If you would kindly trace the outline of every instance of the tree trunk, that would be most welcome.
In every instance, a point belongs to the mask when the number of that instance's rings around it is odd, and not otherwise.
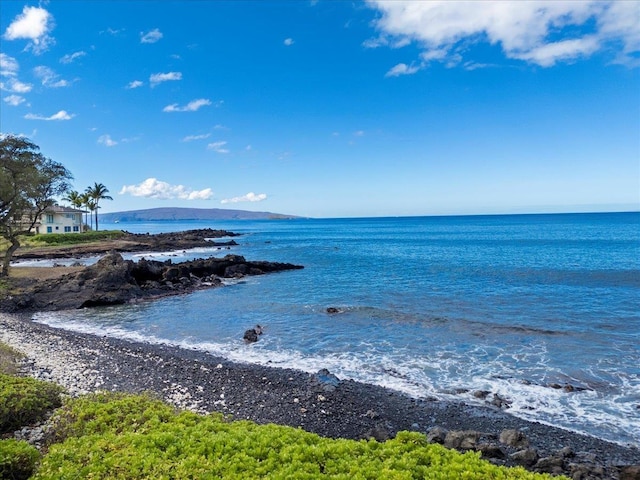
[[[20,244],[16,237],[11,240],[11,246],[7,250],[4,256],[2,264],[2,270],[0,273],[0,277],[8,277],[11,259],[15,251],[19,248]]]
[[[98,231],[99,230],[98,225],[98,211],[97,207],[95,213],[95,217],[96,231]]]

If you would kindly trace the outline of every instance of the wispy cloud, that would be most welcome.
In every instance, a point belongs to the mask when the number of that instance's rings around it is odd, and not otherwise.
[[[209,138],[211,134],[209,133],[205,133],[207,134],[191,135],[186,136],[181,140],[184,142],[189,142],[193,141],[202,140]]]
[[[640,50],[640,37],[637,26],[640,22],[640,4],[634,1],[592,0],[569,2],[552,2],[541,0],[522,2],[463,2],[439,1],[417,2],[409,0],[386,1],[382,0],[368,0],[367,5],[382,13],[376,23],[380,37],[366,41],[364,46],[371,47],[404,45],[416,42],[423,50],[420,65],[405,68],[398,65],[387,72],[387,77],[415,73],[415,69],[426,68],[432,61],[442,62],[449,67],[466,64],[464,57],[472,44],[487,43],[500,46],[506,58],[519,60],[545,67],[588,57],[601,50],[613,51],[618,63],[639,64],[637,54]]]
[[[234,203],[249,202],[259,202],[263,201],[267,199],[267,195],[263,193],[261,194],[257,194],[250,192],[245,195],[228,199],[221,200],[222,204]]]
[[[216,141],[218,142],[213,142],[208,144],[207,148],[221,154],[225,154],[230,152],[230,150],[224,147],[227,143],[227,141]]]
[[[25,98],[21,96],[13,94],[7,96],[3,99],[6,103],[12,106],[18,106],[21,104],[25,102]]]
[[[59,75],[54,72],[51,68],[44,66],[39,66],[34,68],[34,74],[40,79],[43,86],[50,88],[54,88],[67,87],[71,85],[67,80],[61,79]]]
[[[123,186],[118,194],[129,194],[133,196],[140,197],[169,200],[170,199],[195,200],[208,200],[213,196],[213,192],[211,188],[207,188],[202,190],[196,190],[180,185],[173,185],[155,178],[151,177],[136,185]]]
[[[190,102],[184,106],[178,106],[178,104],[172,104],[165,107],[163,109],[164,112],[189,112],[196,111],[202,107],[210,105],[213,103],[208,99],[197,99]]]
[[[168,72],[166,73],[157,73],[150,75],[149,81],[152,87],[154,87],[159,84],[163,82],[170,81],[177,81],[182,80],[182,72]]]
[[[137,80],[133,80],[135,81],[131,81],[126,87],[128,89],[133,89],[141,87],[144,85],[144,82]]]
[[[55,43],[55,39],[49,35],[55,26],[53,16],[45,9],[41,7],[33,7],[25,6],[21,14],[17,16],[7,28],[3,36],[7,40],[25,39],[30,41],[25,50],[32,50],[34,54],[41,54]]]
[[[158,42],[159,40],[163,38],[163,35],[158,28],[157,28],[147,32],[140,32],[140,42],[149,44]]]
[[[410,75],[415,73],[419,71],[420,67],[414,65],[410,66],[404,63],[399,63],[393,67],[386,73],[385,77],[395,77],[403,75]]]
[[[31,91],[33,87],[31,84],[24,83],[14,78],[10,78],[7,82],[0,82],[0,89],[6,91],[17,93],[27,93]]]
[[[7,82],[0,82],[0,90],[16,93],[26,93],[32,90],[32,85],[21,82],[16,78],[19,70],[19,65],[16,59],[3,53],[0,53],[0,76],[7,77]],[[12,98],[12,100],[7,102],[11,104],[11,101],[15,101],[15,95],[13,95],[5,98]]]
[[[5,76],[16,76],[19,70],[19,65],[16,59],[10,56],[0,52],[0,75]]]
[[[67,54],[60,58],[60,63],[67,64],[69,64],[80,58],[81,58],[87,55],[87,53],[83,51],[79,51],[71,54]]]
[[[60,110],[59,112],[48,117],[36,114],[29,113],[24,116],[25,119],[33,120],[54,121],[63,121],[70,120],[76,115],[70,114],[64,110]]]
[[[291,46],[295,43],[293,39],[291,38],[286,38],[283,42],[284,45],[287,46]]]
[[[118,143],[117,141],[113,140],[109,134],[104,134],[106,135],[102,135],[98,138],[97,143],[100,144],[110,147],[116,146]]]

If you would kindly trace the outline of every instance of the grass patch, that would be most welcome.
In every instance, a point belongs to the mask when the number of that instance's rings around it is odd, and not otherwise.
[[[337,479],[449,479],[454,478],[477,479],[543,479],[551,476],[528,472],[521,468],[498,467],[482,460],[477,452],[459,453],[436,444],[429,444],[423,434],[402,432],[390,441],[329,439],[294,428],[274,425],[259,425],[246,421],[229,421],[220,415],[203,416],[188,412],[178,412],[164,403],[147,397],[116,394],[100,394],[72,400],[56,412],[53,423],[60,443],[52,444],[32,479],[159,479],[182,478],[212,479],[216,478],[235,479],[269,478],[298,479],[332,478]]]
[[[48,234],[43,234],[29,235],[21,238],[21,246],[26,247],[51,246],[71,245],[95,242],[106,240],[116,240],[127,236],[122,230],[108,230],[106,231],[91,231],[80,233]]]
[[[61,395],[63,388],[55,384],[30,378],[17,377],[0,373],[0,434],[12,432],[26,425],[31,425],[44,420],[50,411],[61,406]]]
[[[17,362],[25,356],[24,354],[16,350],[12,347],[0,341],[0,374],[13,375],[17,374]]]

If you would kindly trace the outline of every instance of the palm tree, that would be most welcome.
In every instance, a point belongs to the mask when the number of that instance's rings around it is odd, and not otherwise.
[[[73,190],[68,192],[66,196],[61,199],[67,201],[74,207],[78,209],[82,208],[84,204],[84,195],[80,194],[77,191]],[[82,224],[82,217],[81,222]]]
[[[83,204],[83,202],[82,195],[78,192],[74,190],[72,190],[68,192],[66,196],[61,199],[68,202],[74,207],[77,208],[81,208]]]
[[[99,201],[104,199],[105,200],[113,200],[112,196],[106,195],[109,191],[106,186],[100,183],[94,182],[94,186],[87,187],[85,192],[95,203],[93,210],[95,211],[96,231],[98,231],[98,217]]]
[[[79,198],[82,203],[81,205],[85,210],[84,209],[85,215],[85,220],[84,224],[86,229],[88,227],[87,214],[89,212],[93,213],[93,209],[94,205],[93,201],[86,192],[82,194],[81,194]],[[91,226],[93,222],[93,217],[91,214]]]

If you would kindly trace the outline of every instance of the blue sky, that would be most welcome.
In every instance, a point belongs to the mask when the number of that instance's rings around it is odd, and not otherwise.
[[[64,1],[32,2],[3,0],[0,19],[1,87],[0,133],[28,136],[46,156],[64,164],[75,176],[74,187],[79,191],[96,181],[107,185],[114,200],[102,203],[102,212],[169,206],[241,209],[325,217],[639,210],[640,200],[640,1],[507,2],[367,1]]]

